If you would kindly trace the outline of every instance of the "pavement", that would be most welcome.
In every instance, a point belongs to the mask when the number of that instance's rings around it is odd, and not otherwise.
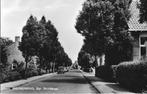
[[[46,74],[37,76],[31,77],[24,79],[10,82],[0,84],[0,90],[4,90],[14,87],[21,86],[22,85],[36,80],[39,79],[46,77],[50,77],[54,75],[56,75],[56,73],[48,73],[50,74]]]
[[[95,73],[90,73],[84,72],[82,71],[83,76],[88,80],[91,85],[101,93],[113,93],[128,94],[134,94],[134,93],[127,90],[121,87],[120,87],[118,83],[111,82],[107,82],[100,78],[96,77],[95,78]]]

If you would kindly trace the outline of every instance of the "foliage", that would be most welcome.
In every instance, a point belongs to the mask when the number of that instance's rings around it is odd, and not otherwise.
[[[13,42],[13,41],[8,39],[2,38],[0,38],[0,54],[1,52],[0,57],[0,63],[1,65],[5,65],[6,67],[7,63],[7,58],[6,47],[12,44]]]
[[[16,71],[12,71],[8,73],[8,76],[7,80],[11,81],[18,80],[22,78],[20,73]]]
[[[55,65],[56,67],[60,65],[65,65],[69,66],[71,62],[71,61],[65,52],[63,48],[58,40],[58,33],[56,29],[53,24],[52,24],[50,20],[46,21],[46,19],[43,15],[40,21],[37,21],[36,17],[34,17],[31,15],[27,21],[26,25],[23,28],[22,33],[23,31],[22,41],[19,48],[23,53],[24,58],[25,56],[25,60],[27,63],[29,62],[31,57],[33,56],[37,56],[39,58],[38,63],[40,70],[40,72],[42,68],[43,69],[47,71],[48,69],[52,68],[54,71]],[[27,65],[26,63],[26,69],[27,67],[28,63]]]
[[[139,18],[140,23],[147,22],[147,6],[146,8],[147,4],[147,0],[140,0],[139,8],[140,10],[140,20]]]
[[[132,55],[133,51],[132,53],[133,49],[132,51],[132,46],[131,42],[125,41],[127,42],[123,41],[122,42],[109,47],[106,51],[105,60],[107,66],[114,65],[120,64],[119,63],[124,61],[128,61],[132,60]]]
[[[100,54],[104,53],[104,50],[101,50],[105,48],[107,43],[112,41],[110,40],[112,39],[107,39],[112,31],[113,19],[113,12],[114,8],[111,3],[112,2],[107,1],[103,1],[93,2],[92,0],[88,0],[83,4],[83,8],[82,11],[81,11],[79,16],[78,16],[75,28],[76,28],[78,33],[85,37],[85,43],[88,47],[87,48],[92,50],[87,50],[93,54],[102,55]],[[93,50],[94,46],[96,49]]]
[[[78,63],[81,67],[82,68],[91,68],[92,67],[91,56],[91,55],[82,50],[79,52],[78,59]]]
[[[7,80],[8,76],[8,72],[7,68],[3,65],[1,65],[0,68],[0,83],[1,83]]]
[[[133,1],[131,0],[116,0],[114,4],[113,5],[115,6],[114,19],[113,31],[112,36],[111,36],[114,42],[113,45],[109,45],[107,46],[105,55],[106,61],[106,65],[112,65],[117,64],[123,61],[127,61],[132,59],[132,46],[131,42],[133,39],[133,38],[128,30],[128,25],[127,23],[130,17],[130,13],[129,9],[130,3]]]
[[[95,73],[96,76],[104,79],[105,80],[110,81],[114,81],[113,76],[113,69],[109,66],[100,66],[96,68],[96,75]]]
[[[108,58],[107,57],[109,57],[111,53],[110,52],[111,49],[115,49],[116,52],[123,57],[123,60],[128,60],[128,57],[124,57],[125,55],[129,56],[131,54],[128,54],[130,49],[126,49],[127,47],[131,48],[130,45],[130,41],[132,38],[128,30],[128,27],[127,22],[129,19],[130,15],[129,8],[131,1],[132,0],[86,0],[83,5],[82,11],[80,13],[77,19],[77,21],[75,27],[78,30],[76,31],[86,38],[84,40],[83,50],[93,55],[97,56],[96,55],[100,56],[103,54],[107,55],[106,56],[106,60],[108,64],[106,65],[111,65],[111,64],[113,61],[109,63],[110,59]],[[119,52],[124,51],[125,49],[125,53],[121,53]],[[117,62],[114,62],[118,64],[121,60]],[[110,57],[113,58],[114,58],[114,56]],[[124,44],[126,45],[128,46],[124,46]]]
[[[145,61],[133,61],[129,62],[123,62],[119,64],[116,68],[116,80],[123,86],[130,89],[131,90],[135,91],[136,92],[137,92],[143,89],[147,84],[147,79],[145,75],[147,74],[147,62]]]
[[[36,70],[27,70],[27,72],[26,76],[29,77],[35,76],[39,75],[39,72]]]
[[[79,67],[79,65],[77,61],[75,61],[71,66],[72,69],[78,69]]]

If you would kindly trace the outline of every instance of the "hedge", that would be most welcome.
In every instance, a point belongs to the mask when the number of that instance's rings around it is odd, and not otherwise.
[[[26,77],[30,77],[39,75],[39,74],[38,70],[27,70],[26,74],[27,72]]]
[[[10,81],[18,80],[22,78],[20,73],[16,71],[12,71],[8,73],[8,78],[6,78]]]
[[[127,88],[136,92],[141,91],[142,91],[143,87],[144,89],[147,84],[147,75],[146,77],[147,73],[147,61],[133,61],[131,62],[125,62],[118,64],[117,68],[116,69],[116,74],[115,72],[116,76],[116,79],[120,84],[121,85]]]
[[[114,81],[113,77],[114,79],[113,74],[113,70],[111,66],[100,66],[96,68],[95,76],[98,77],[103,78],[105,80],[110,81]]]
[[[5,82],[7,80],[8,76],[6,73],[2,73],[1,71],[0,76],[0,83]]]

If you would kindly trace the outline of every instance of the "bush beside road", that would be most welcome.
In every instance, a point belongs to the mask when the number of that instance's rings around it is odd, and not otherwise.
[[[132,93],[133,94],[133,93],[126,89],[119,86],[119,84],[114,82],[109,82],[102,79],[98,77],[95,77],[95,74],[93,73],[82,72],[82,73],[92,86],[93,86],[101,93],[118,93],[131,94]]]
[[[95,74],[96,76],[101,78],[105,80],[105,81],[114,82],[118,82],[120,86],[125,88],[133,92],[141,93],[142,92],[146,91],[147,87],[147,61],[138,60],[138,61],[123,62],[117,65],[107,66],[101,66],[97,68],[96,69],[96,74]]]

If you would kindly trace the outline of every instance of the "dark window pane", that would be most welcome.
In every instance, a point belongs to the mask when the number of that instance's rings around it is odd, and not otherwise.
[[[145,43],[146,40],[147,42],[147,37],[141,37],[141,45],[144,45]]]
[[[146,47],[141,47],[141,56],[147,55],[146,54]]]

